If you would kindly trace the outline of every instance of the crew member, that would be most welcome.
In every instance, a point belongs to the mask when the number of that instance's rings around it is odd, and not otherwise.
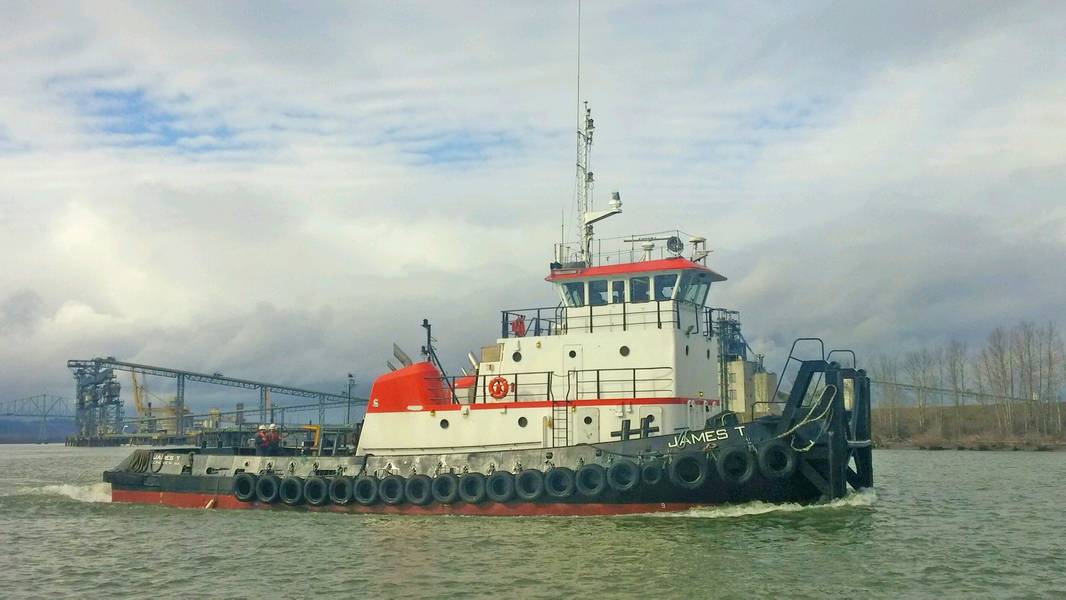
[[[258,426],[254,441],[257,456],[263,456],[268,454],[269,442],[269,433],[266,426],[262,424]]]
[[[268,449],[269,447],[268,455],[272,456],[276,456],[280,455],[281,435],[278,426],[274,424],[269,425],[268,438]]]

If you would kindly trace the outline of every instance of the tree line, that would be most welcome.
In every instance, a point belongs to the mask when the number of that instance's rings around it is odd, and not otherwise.
[[[1066,386],[1066,350],[1057,326],[1051,322],[1041,326],[1025,320],[1010,328],[996,327],[980,347],[972,348],[965,342],[954,339],[942,346],[910,351],[900,356],[881,355],[874,358],[870,374],[873,386],[875,432],[881,440],[900,441],[923,439],[956,440],[977,437],[1005,440],[1023,438],[1063,439],[1064,429],[1063,399]]]

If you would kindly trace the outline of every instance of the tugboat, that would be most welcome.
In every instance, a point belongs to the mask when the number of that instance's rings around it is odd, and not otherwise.
[[[698,506],[754,501],[807,503],[834,499],[873,484],[869,380],[850,351],[826,351],[821,339],[800,337],[793,345],[784,367],[797,367],[790,392],[782,392],[775,376],[751,359],[735,312],[706,305],[711,286],[727,279],[707,266],[706,239],[677,233],[622,237],[619,250],[603,252],[603,239],[594,244],[593,225],[622,212],[617,192],[604,210],[593,210],[590,159],[594,126],[587,103],[578,135],[577,188],[578,242],[557,244],[547,279],[559,297],[556,306],[501,311],[500,338],[469,357],[473,372],[448,375],[438,359],[428,321],[422,361],[414,362],[396,347],[394,353],[401,364],[373,381],[363,420],[348,452],[316,441],[310,450],[283,446],[265,455],[250,447],[140,449],[104,475],[115,501],[190,507],[289,509],[375,513],[502,515],[596,515],[678,511]],[[798,343],[820,349],[812,358],[798,358]],[[834,354],[851,356],[850,367],[831,360]]]

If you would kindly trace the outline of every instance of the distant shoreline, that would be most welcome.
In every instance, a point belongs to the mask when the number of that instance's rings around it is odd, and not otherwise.
[[[943,440],[935,442],[920,442],[911,440],[879,441],[875,443],[875,449],[896,449],[933,451],[946,450],[989,451],[1030,451],[1039,452],[1066,451],[1066,443],[1056,440],[1032,440],[1019,439],[1015,440]]]

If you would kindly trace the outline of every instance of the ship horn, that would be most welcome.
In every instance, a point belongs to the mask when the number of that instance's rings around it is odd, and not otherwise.
[[[386,362],[386,366],[391,370],[389,371],[393,371],[397,370],[397,367],[387,360]]]
[[[468,352],[468,359],[472,367],[475,371],[479,368],[479,364],[472,352]]]

